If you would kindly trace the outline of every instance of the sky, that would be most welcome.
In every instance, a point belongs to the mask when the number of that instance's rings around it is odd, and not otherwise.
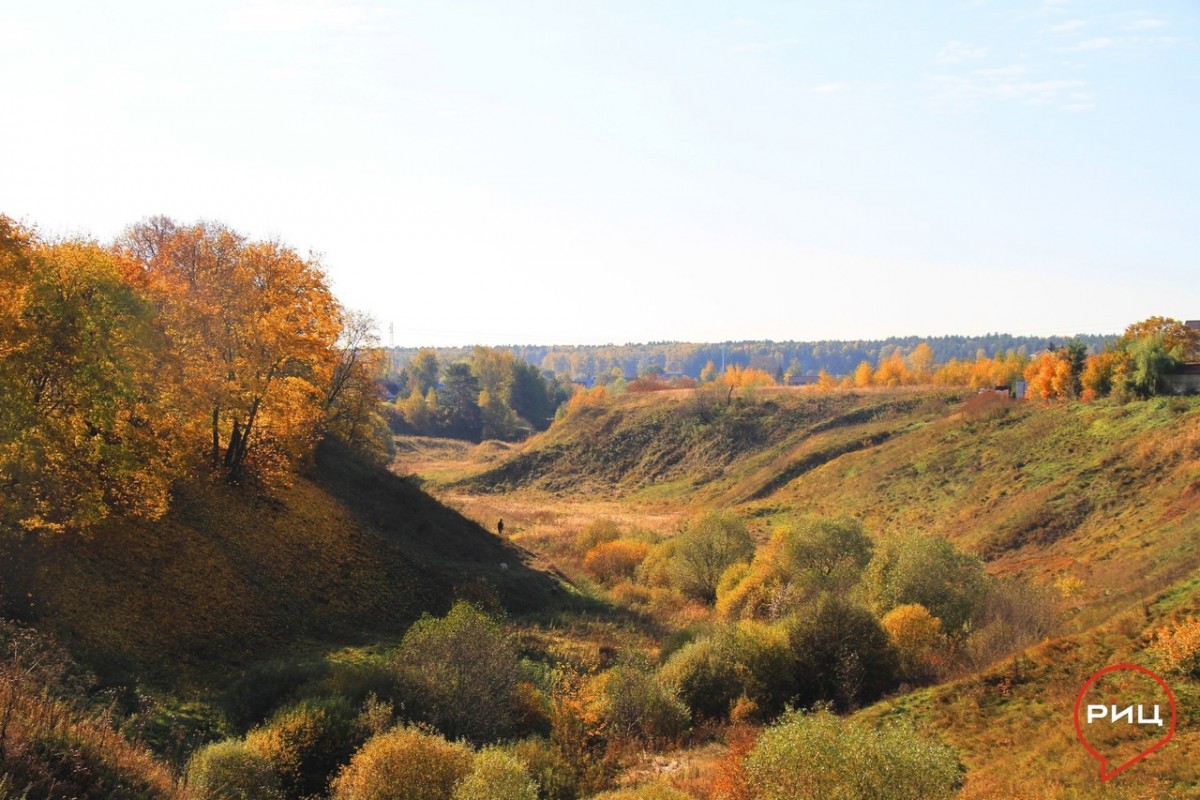
[[[364,2],[267,0],[180,3],[0,0],[0,73],[6,76],[0,115],[0,211],[53,236],[90,236],[106,242],[148,215],[211,220],[318,255],[341,302],[375,316],[383,341],[405,346],[882,338],[893,335],[1112,333],[1153,314],[1200,319],[1200,3],[1063,0],[970,0],[926,3],[609,0]]]

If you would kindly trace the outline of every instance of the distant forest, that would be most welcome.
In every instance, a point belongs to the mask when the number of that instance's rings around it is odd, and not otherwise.
[[[896,337],[880,340],[794,342],[750,341],[714,343],[656,342],[641,344],[587,346],[529,345],[496,347],[564,379],[591,382],[598,376],[618,371],[627,378],[654,372],[669,376],[687,376],[697,380],[710,360],[720,371],[723,366],[761,369],[773,375],[816,375],[821,369],[836,377],[850,375],[863,360],[876,365],[898,348],[905,357],[923,341],[931,346],[936,364],[954,359],[974,361],[981,350],[989,357],[1012,350],[1023,356],[1063,346],[1073,338],[1086,344],[1089,354],[1098,353],[1118,338],[1116,334],[1039,337],[990,334],[982,336]],[[474,347],[432,348],[441,364],[470,359]],[[393,348],[392,368],[400,370],[419,353],[419,348]]]

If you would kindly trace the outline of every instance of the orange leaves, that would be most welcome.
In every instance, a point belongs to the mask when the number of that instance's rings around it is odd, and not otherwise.
[[[123,239],[123,249],[140,260],[162,308],[163,323],[179,358],[185,432],[195,453],[207,452],[210,466],[223,471],[231,482],[239,482],[248,468],[260,479],[279,480],[310,450],[323,420],[325,393],[339,361],[335,346],[344,320],[318,263],[277,242],[252,242],[222,226],[204,223],[183,227],[161,217],[132,228]]]
[[[627,540],[619,540],[598,544],[585,555],[583,563],[584,570],[593,578],[607,585],[613,584],[622,579],[631,578],[649,551],[650,545],[646,542]]]
[[[1189,615],[1185,620],[1159,629],[1155,635],[1155,640],[1150,649],[1166,670],[1193,677],[1200,677],[1200,621]]]
[[[590,389],[580,389],[575,392],[568,401],[565,407],[567,414],[572,413],[587,406],[603,405],[608,395],[604,386],[597,386]]]
[[[1027,397],[1034,399],[1064,399],[1072,395],[1072,380],[1071,365],[1066,356],[1066,350],[1062,349],[1054,352],[1043,352],[1041,356],[1026,367],[1024,374],[1027,384]]]

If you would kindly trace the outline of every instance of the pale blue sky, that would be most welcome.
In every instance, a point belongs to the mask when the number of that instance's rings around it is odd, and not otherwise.
[[[319,250],[342,301],[395,325],[397,344],[592,343],[661,340],[865,338],[907,334],[1112,332],[1151,313],[1200,318],[1200,2],[1008,2],[449,2],[15,2],[0,0],[0,73],[6,76],[1,132],[0,210],[56,234],[83,232],[105,240],[145,215],[219,219],[254,236],[277,236],[301,250]]]

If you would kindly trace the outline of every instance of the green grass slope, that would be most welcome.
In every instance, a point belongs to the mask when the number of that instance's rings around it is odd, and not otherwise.
[[[996,573],[1018,573],[1044,582],[1068,576],[1084,583],[1077,629],[1103,621],[1115,611],[1165,588],[1200,565],[1200,402],[1160,399],[1126,405],[1013,402],[993,396],[958,396],[937,392],[837,392],[829,394],[777,391],[730,402],[685,392],[621,397],[610,404],[582,408],[537,438],[464,476],[459,468],[445,484],[450,491],[485,493],[523,490],[567,496],[614,497],[628,500],[736,508],[770,526],[802,514],[854,515],[879,537],[910,528],[944,534],[963,549],[986,558]]]
[[[582,407],[510,454],[467,476],[449,473],[451,487],[468,491],[495,492],[529,489],[565,494],[578,493],[649,500],[685,498],[694,503],[698,495],[713,502],[759,472],[764,483],[775,479],[803,455],[796,451],[817,442],[837,443],[840,432],[853,443],[868,429],[885,438],[893,427],[946,414],[952,396],[934,393],[836,393],[823,395],[785,390],[760,390],[752,395],[728,397],[722,391],[704,390],[621,396],[608,404]],[[836,451],[814,457],[822,463],[837,456]],[[744,495],[763,487],[742,487]]]
[[[40,537],[5,543],[3,587],[7,612],[55,635],[94,669],[120,681],[137,675],[176,681],[193,671],[234,665],[289,649],[304,641],[348,643],[401,631],[423,611],[444,612],[462,587],[490,583],[506,608],[516,613],[553,607],[565,594],[557,579],[532,567],[530,554],[504,541],[429,497],[410,481],[358,462],[328,445],[319,451],[315,471],[269,497],[199,481],[179,488],[173,508],[164,519],[151,523],[114,520],[82,536]]]

